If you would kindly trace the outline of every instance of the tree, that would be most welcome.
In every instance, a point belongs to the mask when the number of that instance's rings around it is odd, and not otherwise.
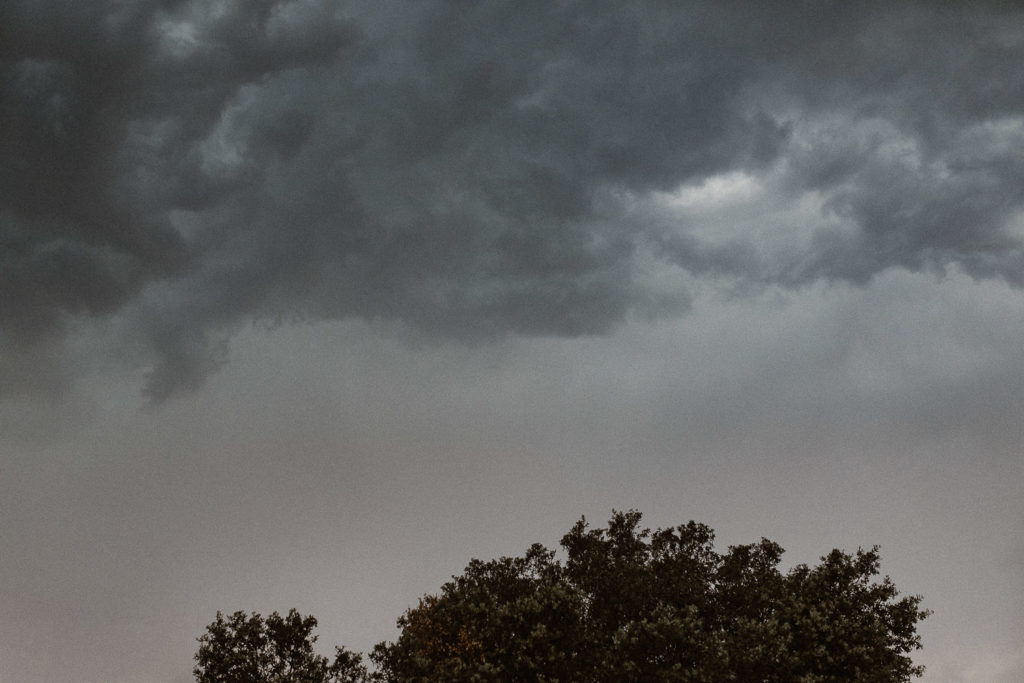
[[[672,683],[904,683],[924,673],[909,657],[921,645],[915,626],[927,615],[918,596],[901,596],[887,576],[880,580],[878,547],[849,554],[835,549],[813,566],[799,564],[784,573],[779,569],[783,548],[768,539],[716,552],[712,529],[696,522],[654,531],[640,528],[641,514],[615,512],[605,529],[591,529],[583,518],[560,540],[565,560],[538,543],[521,556],[487,561],[474,560],[435,595],[427,595],[398,619],[400,634],[396,642],[378,644],[369,656],[378,669],[370,673],[357,654],[338,648],[333,662],[313,652],[315,619],[290,611],[287,616],[236,613],[225,619],[220,612],[200,640],[195,676],[198,683],[340,683],[503,682],[574,683],[633,682]]]
[[[927,616],[917,596],[901,597],[887,576],[878,582],[878,547],[849,554],[834,549],[815,567],[800,564],[784,574],[778,569],[783,549],[772,541],[730,547],[723,555],[715,552],[713,531],[697,522],[652,532],[639,527],[641,514],[615,512],[606,529],[592,529],[581,519],[561,541],[566,557],[563,563],[542,545],[534,545],[522,557],[470,562],[463,574],[443,585],[439,595],[425,597],[397,621],[401,632],[396,642],[378,644],[370,657],[378,665],[378,680],[393,682],[436,681],[652,681],[802,683],[848,682],[897,683],[922,675],[908,655],[920,646],[915,624]]]
[[[226,618],[218,611],[215,620],[198,640],[200,646],[195,656],[197,664],[193,672],[197,683],[356,683],[366,679],[367,673],[359,655],[337,647],[334,662],[312,650],[318,636],[311,635],[318,622],[313,616],[303,617],[294,608],[284,617],[275,612],[264,620],[260,614],[239,611]]]

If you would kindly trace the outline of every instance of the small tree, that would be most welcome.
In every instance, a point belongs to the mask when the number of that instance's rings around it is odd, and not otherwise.
[[[218,611],[215,620],[198,640],[200,646],[195,656],[197,664],[193,672],[197,683],[354,683],[365,680],[367,674],[359,655],[337,647],[334,662],[312,650],[317,637],[311,633],[318,623],[314,616],[303,617],[293,608],[284,618],[275,611],[264,620],[260,614],[238,611],[226,618]]]

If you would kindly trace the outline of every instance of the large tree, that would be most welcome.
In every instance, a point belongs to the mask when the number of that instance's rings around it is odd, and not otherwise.
[[[591,529],[582,519],[561,539],[564,559],[537,543],[522,556],[472,562],[434,595],[427,595],[397,620],[401,633],[395,642],[377,644],[370,656],[378,670],[369,674],[357,655],[339,648],[333,664],[312,651],[314,618],[273,614],[265,620],[239,612],[226,619],[220,613],[200,641],[196,679],[201,683],[318,683],[500,682],[592,683],[597,682],[902,683],[922,674],[909,655],[921,645],[915,625],[926,616],[918,596],[901,596],[887,576],[879,580],[878,548],[849,554],[835,549],[813,567],[801,564],[784,573],[779,568],[783,548],[771,541],[729,547],[723,555],[715,551],[712,529],[697,523],[653,531],[641,528],[639,512],[614,513],[606,529]]]
[[[590,529],[583,519],[562,539],[564,563],[542,545],[534,545],[521,557],[473,562],[434,596],[427,596],[398,620],[401,633],[396,642],[379,644],[371,655],[385,681],[649,681],[822,683],[837,682],[893,683],[907,681],[923,672],[908,655],[920,646],[915,624],[926,615],[917,596],[900,596],[888,577],[876,580],[879,568],[878,548],[849,554],[834,549],[813,567],[800,564],[785,573],[778,570],[783,548],[770,541],[730,547],[723,555],[713,549],[713,531],[698,523],[653,531],[641,529],[639,512],[615,513],[605,529]]]

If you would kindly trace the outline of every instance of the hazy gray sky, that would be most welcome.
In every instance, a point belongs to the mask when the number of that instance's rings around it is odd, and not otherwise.
[[[922,627],[927,683],[1024,681],[1024,109],[1024,14],[1001,3],[437,2],[5,0],[0,22],[0,683],[182,683],[189,680],[196,638],[217,611],[301,609],[320,618],[321,645],[363,649],[394,635],[394,618],[473,558],[519,553],[536,540],[552,546],[581,514],[601,524],[613,509],[640,508],[650,526],[706,521],[724,546],[768,537],[788,548],[787,563],[812,562],[832,548],[882,545],[883,571],[936,612]]]

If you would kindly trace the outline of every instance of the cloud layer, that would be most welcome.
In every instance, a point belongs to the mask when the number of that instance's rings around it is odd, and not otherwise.
[[[676,313],[687,306],[686,280],[710,279],[733,288],[801,287],[820,280],[864,283],[888,269],[959,271],[1024,285],[1024,16],[995,4],[935,8],[909,3],[854,10],[842,4],[600,3],[375,3],[346,8],[322,0],[190,2],[14,2],[0,10],[0,274],[4,391],[26,390],[32,382],[13,370],[26,362],[45,370],[81,321],[113,325],[135,361],[150,367],[146,392],[155,401],[194,387],[225,360],[225,339],[245,322],[357,318],[394,323],[420,334],[480,342],[510,334],[570,336],[606,333],[628,316]]]

